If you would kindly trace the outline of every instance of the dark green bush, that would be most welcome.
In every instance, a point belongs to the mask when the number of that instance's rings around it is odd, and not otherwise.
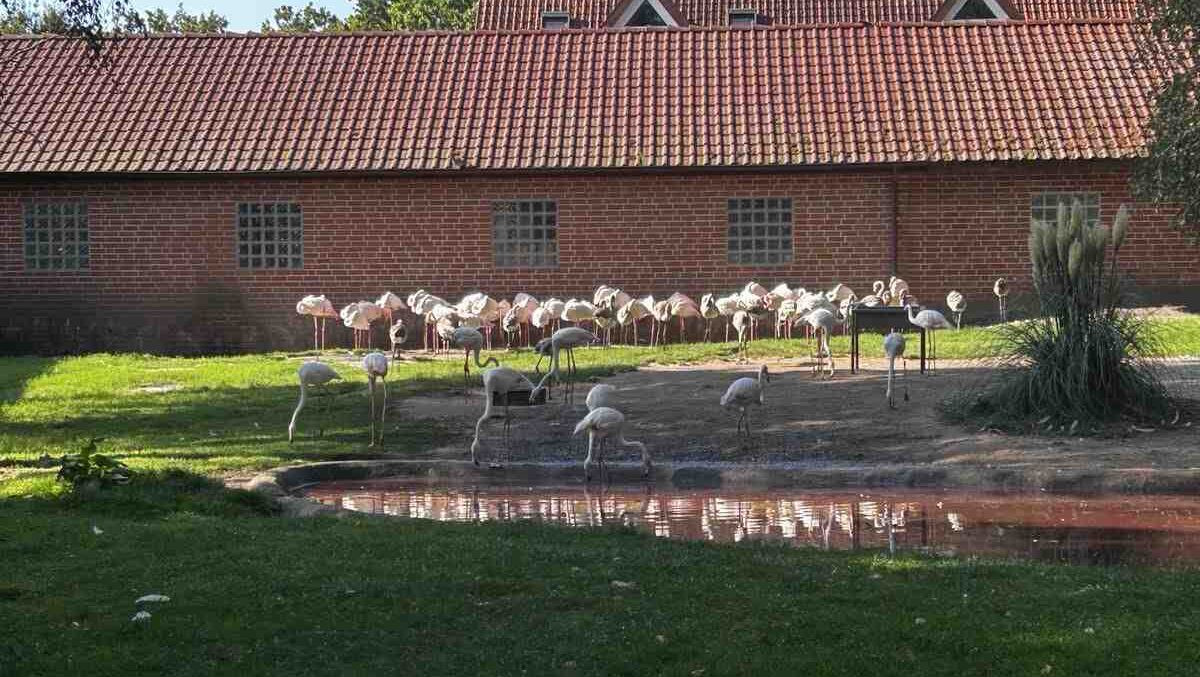
[[[107,455],[97,453],[97,444],[104,439],[92,438],[78,453],[64,455],[61,460],[61,467],[57,475],[57,480],[70,484],[75,491],[83,488],[96,489],[129,482],[133,473],[125,464]]]

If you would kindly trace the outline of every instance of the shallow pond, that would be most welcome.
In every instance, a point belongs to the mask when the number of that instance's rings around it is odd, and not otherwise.
[[[760,539],[828,549],[875,549],[916,550],[956,556],[978,556],[1094,564],[1184,564],[1200,562],[1200,498],[1173,496],[1113,496],[1087,497],[890,490],[868,492],[793,490],[692,490],[639,486],[581,486],[441,485],[411,480],[325,482],[307,487],[302,493],[325,504],[368,513],[448,521],[472,521],[534,519],[574,526],[626,524],[663,537],[731,542]]]

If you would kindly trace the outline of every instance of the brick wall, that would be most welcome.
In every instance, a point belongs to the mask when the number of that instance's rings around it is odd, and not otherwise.
[[[1080,162],[976,165],[889,171],[596,174],[415,178],[321,176],[279,179],[241,177],[6,180],[0,204],[0,298],[4,298],[3,339],[37,349],[71,334],[95,347],[165,349],[187,342],[205,351],[300,345],[311,336],[292,307],[303,293],[326,293],[338,306],[391,289],[402,296],[419,287],[452,299],[478,289],[503,298],[522,290],[538,296],[588,296],[599,283],[612,284],[638,294],[729,292],[753,278],[769,287],[779,282],[821,289],[842,281],[862,293],[891,270],[889,227],[894,203],[899,208],[898,267],[919,299],[939,305],[950,288],[960,289],[980,313],[994,306],[989,287],[996,276],[1008,276],[1018,287],[1028,274],[1025,246],[1031,195],[1044,190],[1089,190],[1102,192],[1102,220],[1108,224],[1120,203],[1129,201],[1126,165]],[[91,268],[85,272],[25,271],[22,256],[22,203],[43,198],[86,198],[90,216]],[[491,264],[490,202],[515,198],[550,198],[559,201],[560,266],[555,270],[498,270]],[[235,258],[235,214],[238,201],[298,201],[304,210],[305,258],[303,270],[239,270]],[[725,235],[727,198],[776,196],[793,198],[795,262],[780,266],[746,267],[726,263]],[[1200,283],[1200,252],[1165,227],[1165,214],[1142,208],[1135,221],[1123,261],[1142,286]],[[348,332],[337,326],[330,338],[346,343]]]

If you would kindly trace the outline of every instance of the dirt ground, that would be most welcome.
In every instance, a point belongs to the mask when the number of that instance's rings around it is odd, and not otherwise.
[[[974,379],[986,379],[992,371],[981,363],[943,361],[936,375],[918,375],[912,362],[907,379],[910,401],[898,400],[898,410],[889,410],[885,401],[885,362],[865,359],[861,372],[851,375],[843,359],[833,380],[813,378],[808,360],[767,361],[772,375],[764,407],[751,409],[752,437],[747,441],[736,436],[736,413],[719,407],[719,398],[735,377],[752,376],[757,366],[725,363],[677,367],[649,367],[603,380],[617,387],[621,409],[629,419],[628,437],[647,443],[656,461],[800,462],[806,465],[909,465],[1023,470],[1200,470],[1200,422],[1182,418],[1176,427],[1098,439],[1006,435],[991,431],[971,430],[939,421],[934,406],[947,392]],[[513,461],[582,460],[587,441],[572,438],[572,428],[587,413],[583,402],[591,383],[577,384],[573,404],[563,402],[562,391],[556,388],[551,404],[538,407],[513,407],[510,450],[506,456],[500,418],[485,425],[481,462],[501,457]],[[452,444],[430,451],[430,458],[467,459],[475,424],[485,404],[478,386],[466,399],[462,395],[409,398],[397,404],[397,415],[411,419],[431,419],[461,433]],[[1200,359],[1164,361],[1163,375],[1174,394],[1200,401]],[[631,452],[609,457],[633,459]]]

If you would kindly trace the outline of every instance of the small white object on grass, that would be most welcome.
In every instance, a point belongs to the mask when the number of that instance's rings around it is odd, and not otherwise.
[[[93,525],[91,529],[92,529],[93,534],[97,535],[101,535],[105,532],[97,526]]]
[[[148,612],[143,610],[136,613],[131,619],[131,621],[136,622],[148,622],[151,618],[151,614]]]
[[[169,602],[170,598],[167,596],[159,594],[148,594],[136,599],[135,604]]]

